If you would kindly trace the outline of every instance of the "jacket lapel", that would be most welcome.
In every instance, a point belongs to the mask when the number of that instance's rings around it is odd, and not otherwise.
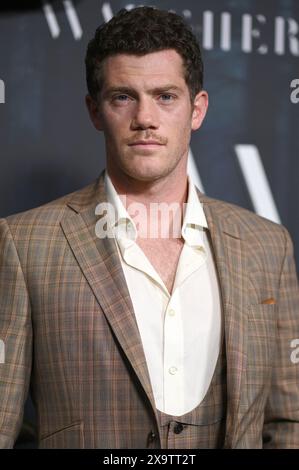
[[[74,210],[61,221],[62,230],[84,275],[104,313],[114,333],[144,389],[155,412],[155,404],[145,357],[131,300],[117,251],[114,239],[108,238],[98,238],[95,231],[98,218],[95,214],[97,204],[107,202],[104,189],[103,173],[98,179],[96,187],[88,194],[79,191],[67,205]]]
[[[236,221],[233,214],[229,212],[228,206],[219,201],[211,199],[199,193],[208,224],[218,273],[223,305],[223,314],[227,363],[227,411],[226,428],[225,447],[234,447],[234,437],[238,429],[238,421],[241,415],[239,411],[240,407],[242,387],[242,381],[246,367],[247,353],[247,326],[248,286],[246,260],[244,249],[245,242],[240,223]]]

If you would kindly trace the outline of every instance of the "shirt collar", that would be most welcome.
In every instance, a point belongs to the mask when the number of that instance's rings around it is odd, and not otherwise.
[[[107,170],[105,170],[104,181],[107,198],[108,203],[112,205],[114,217],[110,219],[110,226],[114,234],[117,239],[127,239],[128,243],[131,240],[133,243],[137,237],[137,229],[135,224],[133,220],[128,213],[126,209],[109,176]]]
[[[187,202],[185,205],[185,211],[182,228],[182,235],[188,245],[193,246],[203,246],[203,231],[208,228],[206,217],[201,203],[198,197],[197,193],[196,188],[189,174],[188,177],[188,195]]]
[[[203,245],[203,231],[208,228],[208,225],[202,205],[198,197],[195,186],[189,174],[188,177],[188,192],[187,203],[184,204],[184,218],[181,232],[182,236],[189,246],[202,247]],[[134,243],[137,237],[137,229],[135,223],[128,213],[109,176],[107,170],[105,170],[104,181],[107,197],[107,201],[113,206],[114,212],[114,220],[109,221],[112,229],[117,239],[127,239],[128,242]]]

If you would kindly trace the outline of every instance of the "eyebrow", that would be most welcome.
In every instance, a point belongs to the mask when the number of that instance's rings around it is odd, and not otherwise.
[[[110,95],[115,92],[125,93],[126,94],[130,94],[134,96],[138,95],[137,94],[136,90],[134,88],[123,86],[111,86],[105,91],[104,95],[105,97]],[[175,85],[171,84],[167,84],[162,86],[161,86],[150,89],[147,91],[151,94],[157,94],[169,91],[175,91],[179,92],[182,91],[181,88]]]

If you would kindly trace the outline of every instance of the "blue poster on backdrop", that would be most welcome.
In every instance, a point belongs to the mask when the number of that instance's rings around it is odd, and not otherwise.
[[[297,268],[299,268],[299,138],[299,5],[297,0],[222,0],[137,2],[86,0],[27,2],[2,2],[0,18],[0,154],[1,174],[0,217],[35,207],[87,185],[98,176],[105,165],[104,138],[91,127],[84,101],[86,92],[84,60],[87,44],[99,24],[110,19],[121,7],[132,8],[141,4],[173,10],[185,17],[197,36],[202,49],[205,68],[204,87],[209,92],[210,102],[208,114],[201,129],[192,135],[189,159],[189,170],[200,189],[210,196],[240,205],[276,222],[284,224],[293,238]],[[31,403],[27,402],[26,417],[33,422]],[[26,425],[22,432],[26,435]]]

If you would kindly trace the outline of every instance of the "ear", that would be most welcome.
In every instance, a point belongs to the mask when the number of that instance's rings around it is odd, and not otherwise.
[[[86,105],[89,113],[90,118],[94,126],[97,130],[102,131],[103,129],[102,122],[100,114],[99,107],[98,103],[88,94],[85,98]]]
[[[202,90],[194,97],[193,107],[191,125],[192,130],[197,130],[201,125],[205,117],[208,107],[209,98],[208,100],[208,94],[206,91]]]

